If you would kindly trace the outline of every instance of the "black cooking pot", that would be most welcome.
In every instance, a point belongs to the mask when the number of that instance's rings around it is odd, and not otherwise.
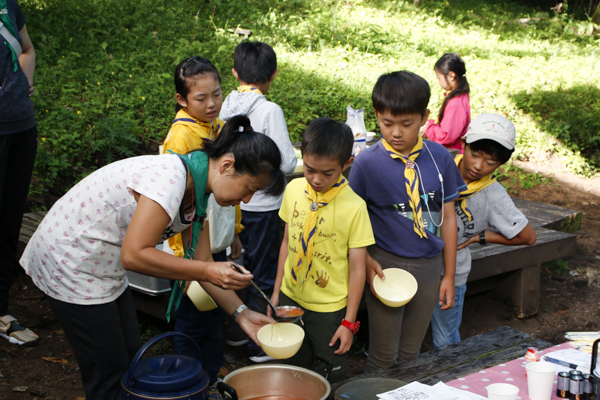
[[[597,369],[598,353],[600,342],[600,338],[594,342],[593,346],[591,367],[590,374],[590,381],[592,384],[592,392],[594,395],[594,399],[600,399],[600,371]]]
[[[195,341],[188,336],[177,332],[166,332],[151,339],[141,347],[135,356],[128,371],[121,380],[122,388],[122,398],[128,400],[160,400],[164,399],[207,400],[208,396],[209,376],[203,369],[198,359],[192,357],[180,355],[160,355],[141,359],[145,352],[157,342],[167,337],[174,336],[182,336],[191,343],[199,359],[201,352]]]

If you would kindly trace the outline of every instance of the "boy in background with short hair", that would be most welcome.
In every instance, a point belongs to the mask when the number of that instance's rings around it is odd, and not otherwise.
[[[220,117],[225,121],[236,115],[244,115],[248,117],[254,130],[265,134],[275,141],[282,155],[281,171],[286,174],[293,172],[296,166],[297,160],[290,138],[282,109],[276,104],[266,100],[265,96],[278,73],[276,55],[272,47],[265,43],[245,41],[239,44],[234,51],[234,65],[232,71],[240,83],[239,87],[228,95],[221,108]],[[280,221],[278,213],[284,195],[276,197],[266,195],[260,191],[255,194],[250,202],[241,204],[243,230],[239,235],[244,251],[244,265],[254,276],[255,283],[270,297],[276,278],[280,243]],[[244,332],[233,323],[226,334],[226,342],[231,345],[241,345],[248,343],[247,354],[253,362],[262,362],[271,359],[253,341],[249,342]],[[247,305],[253,310],[265,313],[268,306],[260,294],[250,287]]]
[[[460,341],[459,329],[461,322],[468,275],[471,269],[471,253],[467,246],[476,243],[483,245],[487,243],[497,243],[507,245],[533,245],[536,240],[536,233],[522,212],[518,210],[502,185],[496,181],[495,170],[509,160],[515,148],[516,131],[513,123],[505,117],[495,114],[481,114],[472,121],[465,136],[461,138],[464,155],[457,155],[454,159],[464,181],[467,185],[467,190],[461,192],[455,203],[455,209],[458,227],[458,246],[455,279],[456,294],[454,308],[444,311],[437,305],[431,321],[435,349]],[[485,230],[491,227],[496,228],[499,232]]]
[[[436,301],[445,309],[452,308],[454,300],[454,275],[456,258],[457,230],[454,202],[460,191],[466,188],[449,152],[441,145],[431,142],[424,142],[418,131],[427,123],[430,89],[427,81],[412,72],[400,71],[381,75],[372,92],[373,107],[381,130],[382,140],[361,153],[355,160],[349,176],[351,187],[367,204],[376,244],[368,248],[367,261],[367,279],[371,284],[371,291],[365,291],[369,318],[369,355],[365,371],[390,367],[399,360],[405,360],[418,356]],[[385,305],[376,297],[372,284],[376,274],[384,278],[382,269],[401,268],[412,274],[418,282],[418,290],[412,300],[402,307],[392,308]],[[439,277],[444,270],[445,274],[440,283]]]
[[[328,380],[335,382],[346,378],[348,367],[348,353],[360,324],[356,319],[365,281],[366,247],[375,243],[365,202],[352,190],[342,172],[353,161],[352,150],[354,141],[351,129],[346,124],[327,118],[318,118],[310,123],[303,137],[302,150],[305,177],[296,179],[288,185],[279,214],[286,224],[283,242],[281,246],[276,283],[271,301],[276,305],[301,307],[304,311],[303,320],[306,337],[298,353],[285,362],[311,369],[317,355],[332,363],[333,368]],[[327,365],[321,363],[314,370],[324,376]]]

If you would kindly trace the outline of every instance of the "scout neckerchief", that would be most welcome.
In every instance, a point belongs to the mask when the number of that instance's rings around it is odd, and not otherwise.
[[[241,93],[248,92],[252,92],[257,93],[261,95],[264,94],[257,88],[252,86],[246,85],[242,85],[237,88],[238,92]]]
[[[205,137],[205,132],[209,132],[209,138],[214,140],[218,134],[221,128],[221,126],[218,119],[215,127],[214,121],[209,123],[198,120],[192,117],[187,113],[187,109],[183,108],[178,112],[174,121],[173,120],[173,125],[183,125],[189,127],[193,132],[195,134],[201,137]]]
[[[318,208],[326,206],[331,203],[343,188],[349,183],[341,174],[338,181],[329,189],[324,193],[317,193],[307,181],[305,194],[310,202],[310,210],[306,218],[304,229],[300,236],[299,243],[299,249],[297,253],[293,264],[291,273],[293,282],[296,286],[298,274],[306,263],[307,269],[301,284],[301,291],[309,276],[312,266],[312,258],[315,239],[317,220]]]
[[[422,215],[421,200],[419,193],[419,179],[415,169],[415,160],[420,154],[423,147],[423,139],[419,135],[417,143],[411,151],[408,157],[393,149],[391,145],[382,139],[383,146],[391,157],[395,159],[399,159],[406,164],[404,174],[405,184],[409,199],[409,204],[412,210],[414,218],[414,232],[418,234],[420,238],[427,238],[427,236]]]
[[[496,182],[496,177],[495,173],[487,176],[472,182],[467,185],[467,190],[460,192],[458,198],[454,201],[458,202],[461,208],[468,218],[470,222],[472,219],[472,215],[466,205],[466,199],[495,182]],[[463,156],[462,154],[457,154],[454,159],[456,166],[459,167],[461,162],[462,162]]]
[[[0,0],[0,20],[2,23],[12,35],[16,40],[17,34],[11,20],[9,16],[7,7],[6,0]],[[14,71],[15,73],[18,69],[18,64],[19,66],[18,58],[12,46],[6,41],[4,41],[11,53],[11,55]],[[0,38],[2,38],[2,35],[0,35]]]
[[[206,216],[206,209],[209,196],[206,192],[209,162],[208,155],[201,151],[193,151],[184,155],[176,154],[182,159],[189,169],[193,179],[194,188],[193,193],[194,205],[195,207],[188,247],[184,252],[184,258],[189,259],[193,259],[195,249],[200,232],[203,228],[204,220]],[[184,281],[175,281],[169,302],[166,314],[167,323],[169,322],[172,315],[178,307],[182,297],[186,282]]]

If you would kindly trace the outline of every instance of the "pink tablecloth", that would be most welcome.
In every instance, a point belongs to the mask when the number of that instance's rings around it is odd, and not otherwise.
[[[505,364],[501,364],[455,380],[446,383],[447,385],[470,392],[487,397],[487,392],[486,387],[493,383],[508,383],[519,387],[519,395],[516,399],[529,399],[527,384],[527,379],[525,375],[525,362],[524,357],[520,357]],[[567,342],[560,345],[551,347],[540,351],[540,356],[550,352],[558,350],[572,348]],[[556,395],[556,380],[555,378],[551,400],[559,399]]]

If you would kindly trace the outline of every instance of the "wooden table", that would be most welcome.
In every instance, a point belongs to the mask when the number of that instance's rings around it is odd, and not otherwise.
[[[466,339],[458,343],[425,353],[411,360],[399,363],[388,369],[381,369],[371,373],[358,375],[341,382],[332,385],[332,394],[329,399],[334,399],[334,392],[339,386],[358,379],[379,377],[396,379],[407,382],[417,381],[429,385],[433,385],[440,381],[448,382],[520,357],[523,357],[528,347],[536,347],[541,350],[553,346],[547,342],[509,327],[504,327]]]

